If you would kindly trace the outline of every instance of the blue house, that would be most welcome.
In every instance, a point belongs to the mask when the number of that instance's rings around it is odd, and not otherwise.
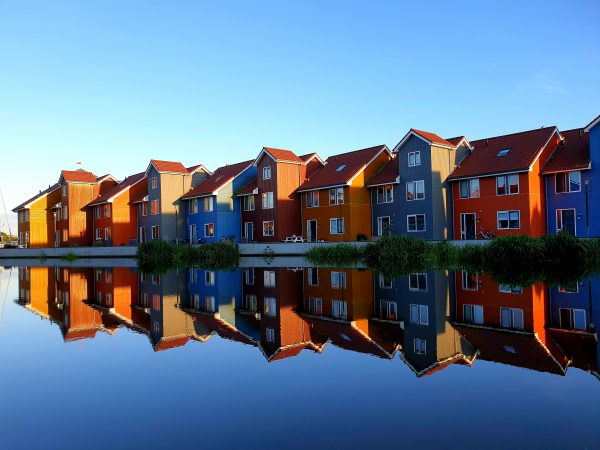
[[[379,237],[387,235],[395,235],[400,234],[404,218],[399,207],[399,200],[400,192],[399,167],[397,159],[393,158],[372,178],[367,182],[367,186],[370,190],[371,200],[371,221],[372,237]]]
[[[600,115],[584,128],[584,132],[589,133],[590,157],[591,166],[590,175],[591,180],[587,188],[588,194],[588,203],[590,206],[590,236],[600,237],[600,212],[597,206],[600,205]]]
[[[235,193],[253,179],[256,175],[256,168],[251,160],[218,168],[212,175],[181,197],[186,213],[187,238],[192,243],[207,242],[217,242],[223,239],[228,239],[239,243],[241,234],[241,218],[240,203],[235,197]]]
[[[594,235],[593,223],[591,215],[591,200],[593,188],[590,154],[590,135],[581,128],[565,131],[560,133],[563,139],[545,164],[542,172],[545,178],[547,234],[555,234],[561,231],[581,237],[600,236],[597,225]],[[600,149],[598,158],[600,164]],[[600,198],[596,201],[600,203]]]

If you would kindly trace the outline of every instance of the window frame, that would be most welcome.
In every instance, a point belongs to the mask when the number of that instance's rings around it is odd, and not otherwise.
[[[461,285],[463,290],[468,291],[474,292],[478,291],[479,286],[478,273],[474,272],[473,273],[462,269],[461,274]],[[467,280],[467,276],[474,274],[475,276],[475,288],[469,288],[465,282]]]
[[[313,191],[310,191],[306,192],[306,208],[316,208],[320,206],[320,198],[318,189]],[[316,198],[316,203],[315,201]]]
[[[262,169],[262,179],[265,180],[270,180],[272,176],[272,170],[270,165],[268,166],[264,166]]]
[[[214,223],[209,223],[211,222],[203,224],[203,230],[205,239],[206,238],[211,238],[215,236],[215,228]],[[212,228],[212,233],[210,234],[207,233],[207,231],[211,232],[211,226]]]
[[[406,181],[406,201],[412,202],[413,201],[418,201],[425,200],[426,197],[424,180],[417,180],[413,181]],[[414,198],[409,198],[409,191],[410,193],[409,185],[413,185],[413,191]],[[422,186],[422,197],[419,197],[419,186]]]
[[[496,175],[496,196],[501,196],[518,195],[520,192],[520,173],[511,173],[513,174]],[[516,185],[516,192],[511,192],[511,185],[510,181],[511,177],[516,177],[517,182]],[[502,179],[504,183],[504,187],[505,193],[499,193],[499,187],[498,182]]]
[[[329,234],[334,235],[343,235],[345,232],[345,226],[344,219],[343,217],[341,218],[330,218],[330,225]],[[335,230],[337,231],[333,231],[332,232],[334,223],[335,223]],[[340,224],[341,222],[341,226],[340,228]]]
[[[267,220],[269,221],[264,221],[262,222],[263,234],[264,237],[271,237],[275,236],[275,230],[274,232],[275,226],[275,221],[273,220]],[[270,233],[265,233],[266,230],[269,230],[268,228],[266,229],[265,230],[265,225],[269,226],[267,225],[270,224],[271,224],[270,228]]]
[[[500,230],[519,230],[521,229],[520,224],[520,210],[504,210],[500,211],[497,211],[497,229]],[[510,226],[511,222],[511,213],[515,213],[515,211],[518,215],[518,227],[512,227]],[[508,226],[506,227],[501,227],[500,224],[500,214],[507,214],[507,218]]]
[[[416,292],[427,292],[428,290],[428,284],[427,273],[423,272],[417,272],[415,273],[410,273],[408,277],[408,279],[409,291]],[[423,277],[424,275],[424,288],[420,287],[421,283],[419,282],[420,278],[418,277]],[[416,287],[413,287],[413,285],[412,281],[413,277],[416,277]]]
[[[418,151],[408,152],[408,167],[416,167],[421,165],[421,154],[420,150],[416,150]],[[411,161],[411,155],[413,158],[412,164]],[[418,158],[418,163],[417,160],[417,156]]]
[[[427,231],[426,222],[426,215],[421,213],[422,214],[411,214],[406,216],[407,220],[407,232],[412,233],[425,232]],[[417,227],[418,223],[417,218],[420,216],[424,217],[423,218],[423,229],[418,229]],[[415,229],[413,230],[410,229],[410,221],[411,217],[415,219]]]

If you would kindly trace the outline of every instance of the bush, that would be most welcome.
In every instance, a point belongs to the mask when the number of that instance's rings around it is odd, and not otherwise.
[[[214,243],[200,246],[178,245],[165,242],[163,241],[155,240],[144,243],[139,246],[137,254],[139,267],[145,272],[156,273],[163,273],[172,268],[180,268],[197,267],[214,270],[224,270],[236,268],[239,262],[239,254],[237,246],[231,243]]]
[[[316,265],[327,266],[342,266],[353,265],[362,261],[364,254],[363,249],[351,244],[339,243],[341,244],[327,245],[321,245],[311,248],[305,255],[308,261]]]

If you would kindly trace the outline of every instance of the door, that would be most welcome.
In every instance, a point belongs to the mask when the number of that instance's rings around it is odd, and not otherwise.
[[[564,209],[559,211],[559,215],[562,216],[562,228],[561,226],[562,231],[569,234],[574,235],[576,234],[575,223],[575,209]],[[560,217],[559,220],[560,222]]]
[[[189,235],[190,243],[193,244],[197,244],[198,240],[197,239],[197,228],[196,224],[191,224],[190,226]]]
[[[391,233],[391,228],[390,217],[386,216],[384,217],[378,217],[377,223],[378,229],[378,236],[389,236]]]
[[[145,226],[141,226],[139,230],[139,243],[141,244],[145,242],[146,242],[146,228]]]
[[[253,223],[254,222],[246,222],[245,225],[245,234],[246,240],[247,242],[251,242],[254,240]]]
[[[476,217],[474,213],[461,213],[461,240],[472,240],[476,238]]]
[[[307,242],[316,242],[317,240],[317,220],[307,220]]]

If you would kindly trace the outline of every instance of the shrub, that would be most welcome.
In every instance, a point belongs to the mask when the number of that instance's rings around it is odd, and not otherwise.
[[[350,244],[340,243],[341,244],[327,245],[321,245],[311,248],[305,255],[308,261],[316,265],[329,266],[342,266],[353,265],[363,260],[364,253],[362,249],[354,245]]]
[[[172,244],[165,242],[156,240],[140,244],[137,254],[139,267],[145,272],[158,273],[162,273],[173,268],[177,268],[198,267],[207,269],[224,270],[235,268],[239,262],[239,253],[236,245],[228,242],[213,243],[206,245],[198,246],[180,245]]]

